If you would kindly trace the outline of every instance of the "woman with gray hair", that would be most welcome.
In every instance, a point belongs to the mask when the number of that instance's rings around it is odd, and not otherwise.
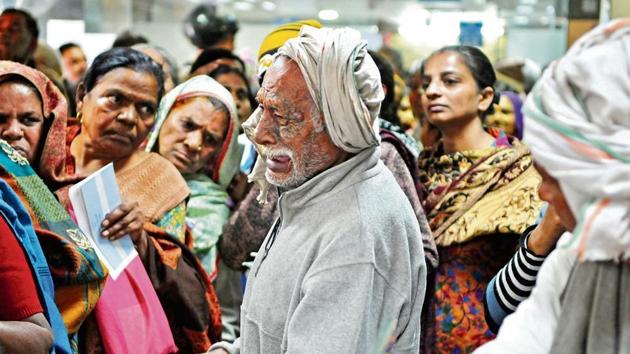
[[[167,93],[179,84],[179,72],[176,60],[164,49],[158,46],[144,43],[133,45],[132,49],[139,51],[148,56],[160,65],[164,73],[164,85],[165,93]]]

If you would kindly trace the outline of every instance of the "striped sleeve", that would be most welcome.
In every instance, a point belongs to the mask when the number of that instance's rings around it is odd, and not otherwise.
[[[527,241],[532,231],[536,228],[535,224],[526,230],[521,238],[520,242],[521,246],[512,258],[498,273],[490,282],[486,291],[485,298],[486,318],[491,330],[496,331],[500,326],[504,318],[515,311],[517,306],[523,301],[528,298],[535,284],[538,272],[545,258],[537,255],[527,249]]]

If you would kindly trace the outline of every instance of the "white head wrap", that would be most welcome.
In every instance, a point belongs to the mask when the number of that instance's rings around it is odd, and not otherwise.
[[[611,34],[606,31],[607,25],[602,25],[585,35],[575,43],[565,56],[550,65],[528,98],[524,108],[525,120],[525,139],[530,145],[535,160],[557,179],[577,222],[572,238],[566,239],[559,246],[578,250],[582,260],[617,260],[630,258],[630,27],[624,27]]]
[[[323,116],[327,131],[336,146],[350,153],[356,153],[373,146],[378,146],[380,142],[376,120],[384,94],[378,69],[367,51],[367,44],[361,37],[359,32],[348,28],[338,29],[320,28],[303,25],[299,37],[288,40],[279,50],[274,60],[279,56],[284,55],[296,62],[306,82],[310,95]],[[266,201],[266,192],[270,186],[264,178],[264,159],[258,159],[249,180],[257,181],[261,188],[260,202]],[[249,137],[260,119],[260,113],[258,109],[243,126]]]
[[[334,144],[347,152],[355,153],[379,144],[378,132],[373,126],[380,110],[381,101],[385,98],[378,69],[368,53],[366,41],[362,40],[358,31],[349,28],[337,29],[324,28],[320,29],[304,25],[299,36],[286,42],[278,51],[278,55],[286,55],[297,63],[304,77],[310,93],[319,110],[323,113],[327,129]]]

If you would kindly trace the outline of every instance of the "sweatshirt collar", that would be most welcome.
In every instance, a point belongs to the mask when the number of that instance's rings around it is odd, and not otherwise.
[[[288,216],[287,214],[300,208],[327,198],[332,195],[337,193],[350,186],[375,175],[380,171],[378,164],[381,152],[379,146],[366,149],[351,158],[320,173],[304,183],[300,186],[282,193],[279,206],[284,218]]]

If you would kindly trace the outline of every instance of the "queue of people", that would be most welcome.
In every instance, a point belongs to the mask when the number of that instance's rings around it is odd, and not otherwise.
[[[186,77],[181,77],[177,62],[162,48],[130,37],[97,56],[89,66],[80,47],[72,42],[58,48],[63,61],[62,81],[36,63],[37,23],[25,10],[8,9],[0,18],[0,81],[0,281],[0,352],[5,353],[473,353],[625,353],[629,351],[630,307],[627,299],[630,246],[630,169],[630,20],[619,20],[599,26],[580,39],[565,56],[549,65],[527,96],[498,90],[500,78],[487,56],[475,46],[446,46],[428,55],[410,76],[410,103],[418,126],[408,126],[399,117],[398,69],[382,53],[369,51],[359,32],[351,28],[332,29],[312,20],[283,24],[266,36],[260,47],[256,80],[248,77],[245,62],[232,52],[236,24],[217,43],[201,49]],[[100,237],[114,241],[129,236],[138,254],[114,280],[78,223],[68,190],[112,162],[122,202],[102,219]],[[195,40],[206,44],[209,31]]]

